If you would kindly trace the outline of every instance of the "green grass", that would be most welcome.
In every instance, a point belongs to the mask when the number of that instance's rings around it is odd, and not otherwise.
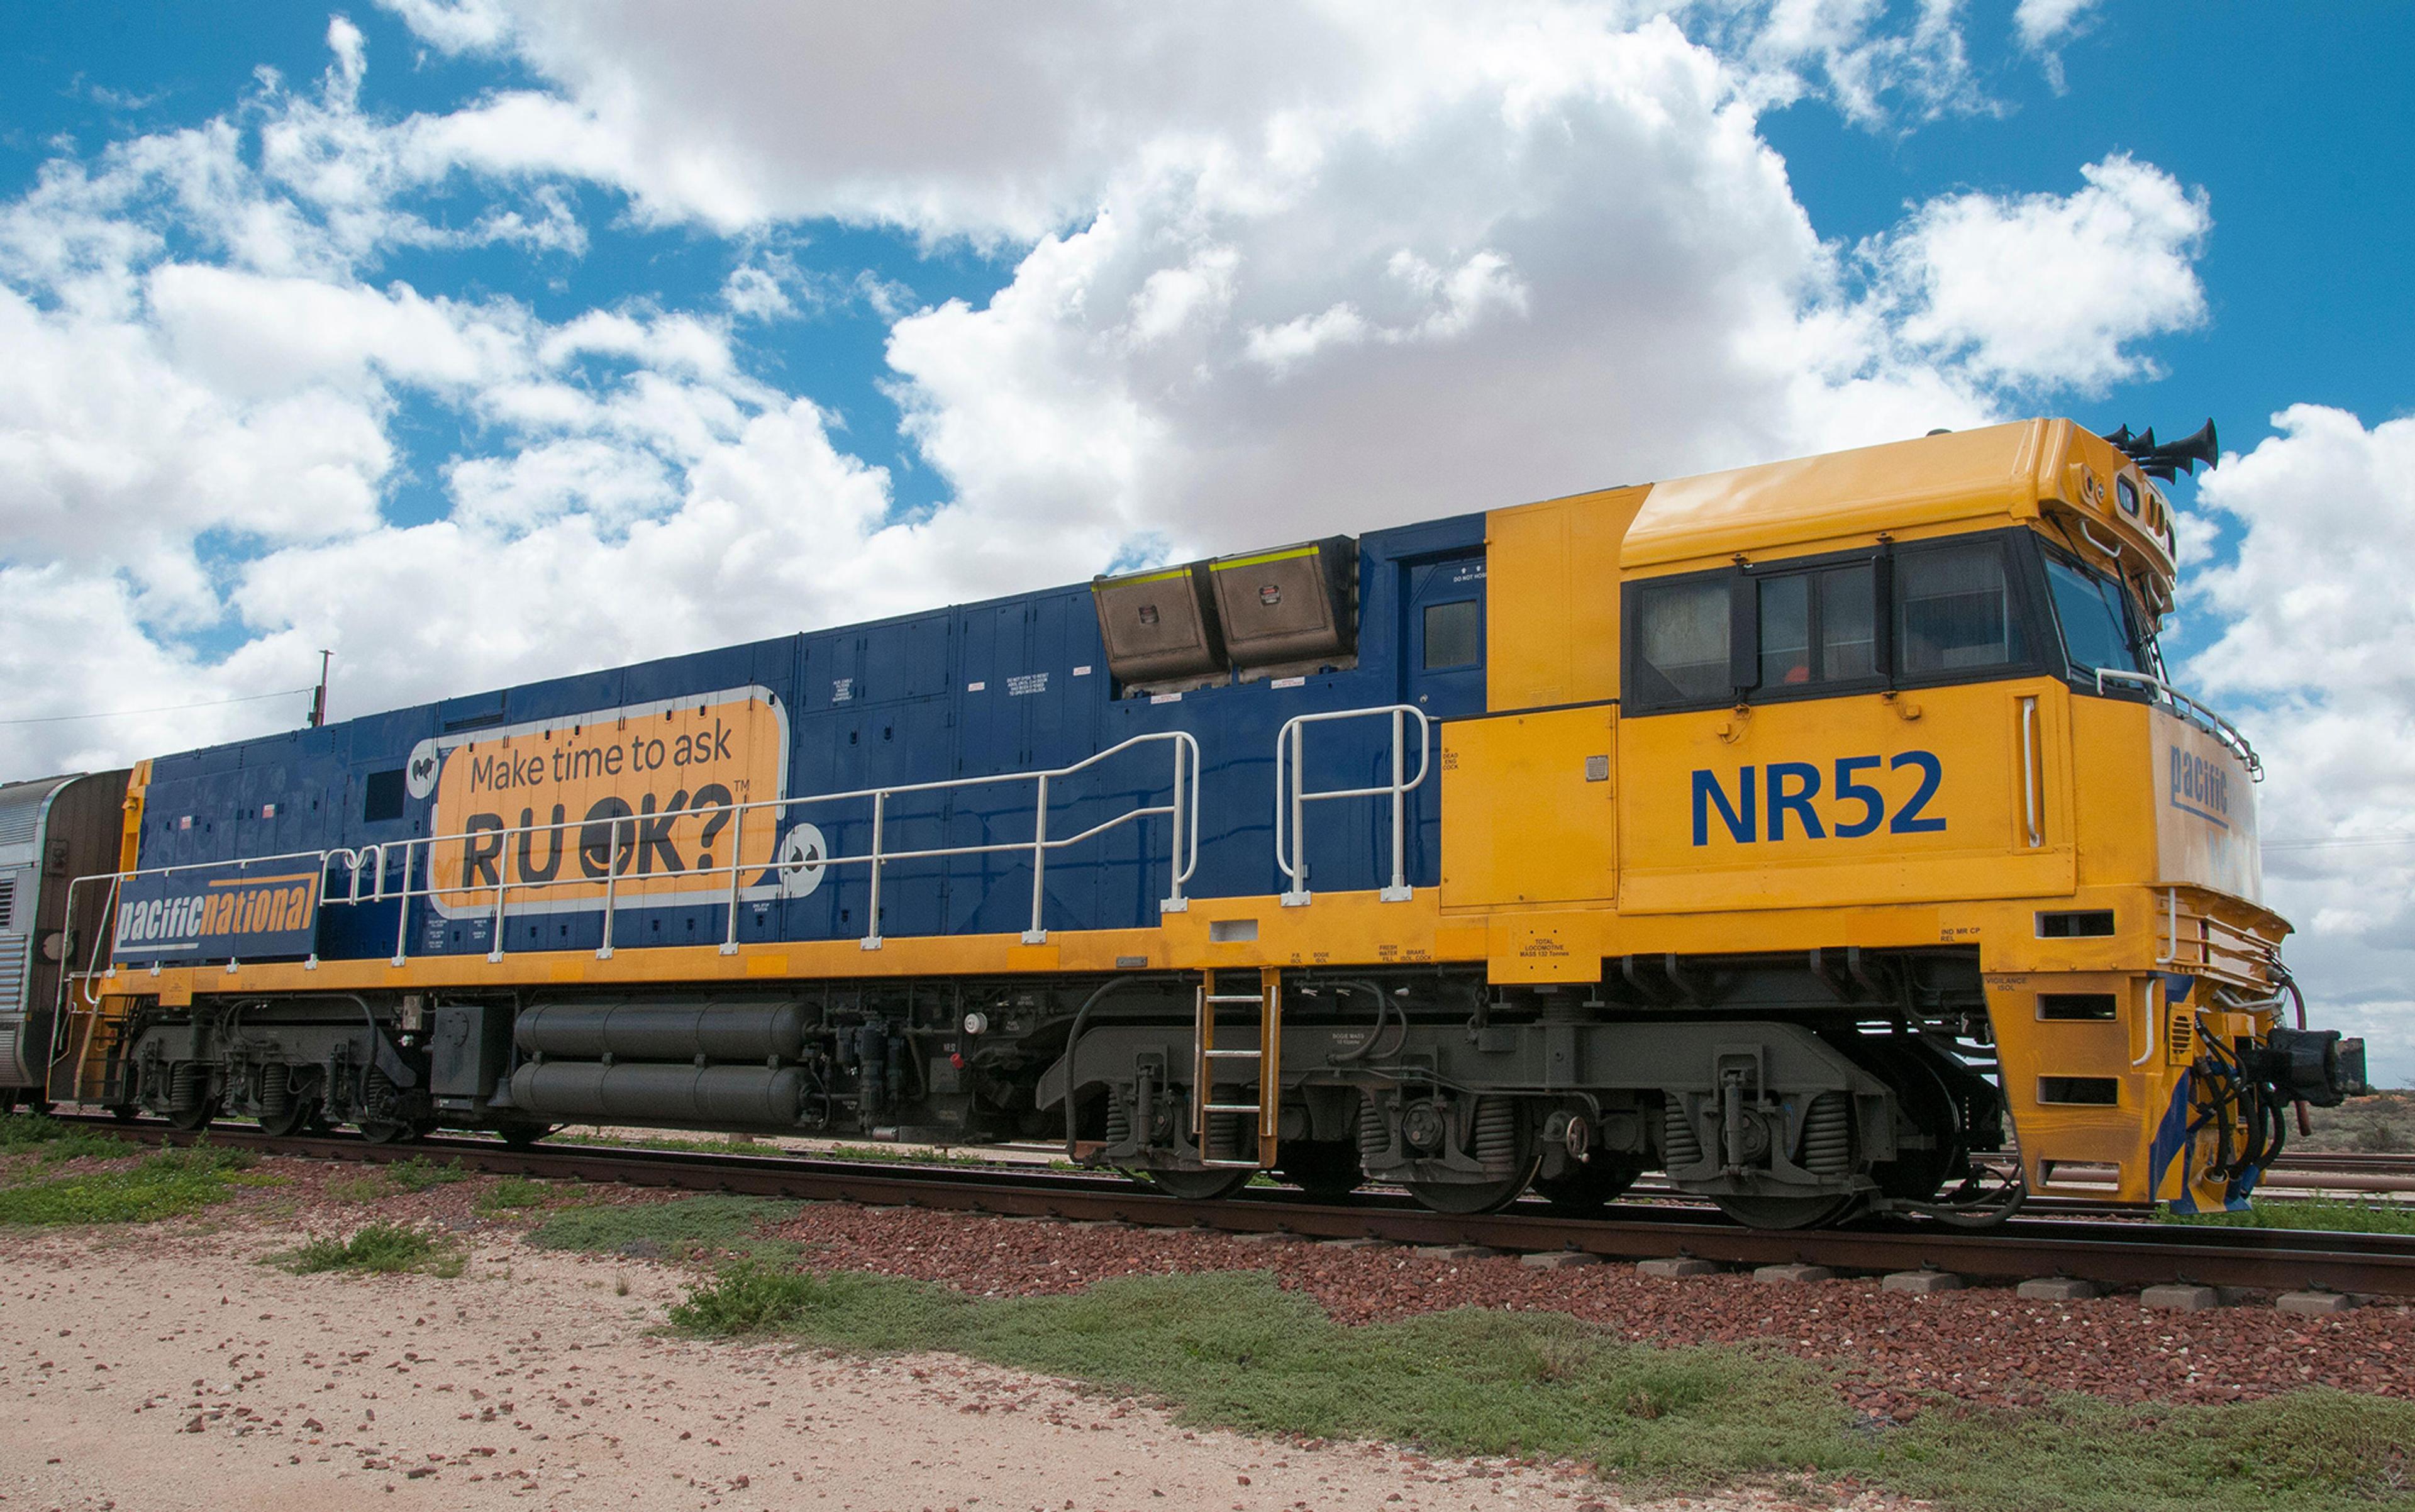
[[[441,1185],[453,1184],[470,1179],[472,1174],[462,1165],[458,1159],[441,1165],[423,1156],[414,1157],[383,1165],[382,1174],[388,1184],[399,1190],[420,1193]]]
[[[331,1177],[322,1190],[332,1200],[347,1203],[368,1203],[400,1192],[424,1192],[439,1186],[470,1180],[474,1175],[458,1159],[441,1165],[420,1155],[356,1174]]]
[[[851,1352],[938,1350],[1162,1399],[1186,1425],[1415,1444],[1441,1453],[1545,1454],[1590,1461],[1634,1490],[1692,1490],[1744,1480],[1852,1477],[1965,1512],[2329,1512],[2414,1504],[2406,1445],[2415,1442],[2415,1404],[2324,1392],[2221,1408],[2141,1409],[2075,1398],[2040,1411],[1985,1412],[1943,1401],[1905,1427],[1858,1422],[1820,1369],[1772,1352],[1725,1347],[1658,1348],[1627,1342],[1564,1314],[1462,1310],[1352,1328],[1259,1274],[1113,1280],[1076,1295],[975,1300],[926,1283],[851,1273],[809,1276],[758,1260],[735,1260],[692,1289],[671,1315],[674,1327],[703,1336],[780,1335]]]
[[[259,1179],[242,1175],[254,1162],[248,1153],[197,1146],[160,1150],[125,1168],[37,1181],[0,1189],[0,1223],[46,1225],[142,1222],[188,1213],[226,1199],[236,1186],[255,1184]]]
[[[2270,1200],[2252,1198],[2247,1211],[2181,1215],[2159,1209],[2157,1216],[2163,1221],[2196,1225],[2387,1234],[2415,1234],[2415,1205],[2325,1198]]]
[[[587,1251],[619,1251],[678,1258],[720,1250],[769,1257],[794,1255],[798,1246],[768,1235],[766,1229],[793,1216],[802,1205],[768,1199],[707,1194],[660,1203],[588,1205],[554,1213],[529,1235],[529,1242],[541,1248]]]
[[[81,1158],[113,1159],[132,1154],[134,1146],[116,1136],[79,1126],[64,1124],[44,1115],[14,1113],[0,1116],[0,1155],[38,1154],[44,1161],[54,1162]]]
[[[505,1176],[477,1196],[474,1205],[481,1211],[491,1213],[510,1212],[546,1206],[553,1200],[556,1189],[545,1182],[516,1176]]]
[[[347,1237],[312,1236],[294,1249],[269,1257],[270,1261],[296,1274],[339,1271],[387,1274],[424,1270],[439,1276],[459,1276],[464,1265],[456,1247],[416,1226],[380,1222],[362,1226]]]
[[[323,1193],[332,1200],[348,1204],[373,1202],[390,1193],[394,1189],[377,1173],[331,1176],[322,1187]]]
[[[694,1139],[665,1135],[649,1135],[636,1139],[610,1135],[558,1132],[549,1136],[546,1142],[549,1144],[620,1148],[635,1148],[718,1153],[766,1153],[765,1145],[742,1141],[733,1136],[712,1139]]]

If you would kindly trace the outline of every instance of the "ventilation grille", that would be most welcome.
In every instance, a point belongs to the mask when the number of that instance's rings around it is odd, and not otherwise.
[[[2186,1009],[2174,1009],[2169,1015],[2168,1041],[2170,1060],[2176,1063],[2187,1062],[2195,1053],[2195,1012]]]
[[[8,930],[13,925],[14,899],[17,879],[13,876],[0,876],[0,933]]]
[[[48,795],[44,790],[28,788],[22,795],[0,801],[0,846],[32,843],[37,836],[44,801]]]
[[[24,1008],[24,989],[29,959],[29,937],[22,934],[0,934],[0,1018],[21,1015]]]

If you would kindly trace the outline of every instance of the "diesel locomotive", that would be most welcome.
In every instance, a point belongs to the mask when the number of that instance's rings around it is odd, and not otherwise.
[[[530,1141],[574,1121],[958,1143],[1061,1138],[1073,1157],[1195,1197],[1227,1193],[1263,1170],[1321,1194],[1383,1181],[1451,1213],[1492,1209],[1531,1191],[1570,1211],[1598,1209],[1649,1170],[1751,1225],[1808,1227],[1877,1211],[1988,1222],[2032,1193],[2199,1209],[2241,1205],[2284,1139],[2287,1108],[2362,1090],[2362,1043],[2307,1027],[2279,951],[2288,925],[2261,904],[2253,749],[2231,723],[2168,682],[2156,636],[2174,601],[2174,516],[2156,480],[2212,456],[2211,428],[2180,447],[2040,419],[1303,543],[504,689],[141,762],[128,771],[0,789],[0,872],[28,903],[0,1007],[0,1069],[21,1094],[199,1125],[231,1115],[282,1131],[338,1122],[387,1141],[446,1127]]]

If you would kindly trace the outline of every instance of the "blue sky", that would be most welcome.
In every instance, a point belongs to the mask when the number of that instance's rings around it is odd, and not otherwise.
[[[644,0],[324,0],[319,4],[52,7],[0,42],[0,578],[24,629],[0,664],[8,769],[94,764],[287,724],[290,698],[123,719],[64,717],[260,695],[304,684],[335,646],[338,715],[572,669],[1083,576],[1108,564],[1346,530],[2043,412],[2183,433],[2213,414],[2231,459],[2200,488],[2183,484],[2193,575],[2169,642],[2187,679],[2240,715],[2275,771],[2261,791],[2275,900],[2301,921],[2301,976],[2415,1077],[2406,967],[2415,930],[2415,619],[2401,582],[2415,542],[2408,154],[2415,11],[2363,7],[2352,35],[2246,3],[2171,8],[2093,0],[1720,0],[1660,10],[1576,0],[1488,8],[1328,5],[732,7],[710,29]]]

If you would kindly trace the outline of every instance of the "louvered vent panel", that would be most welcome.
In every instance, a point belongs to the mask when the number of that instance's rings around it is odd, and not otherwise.
[[[48,795],[47,789],[30,785],[20,792],[0,796],[0,846],[30,843],[35,838],[44,801]]]
[[[17,1015],[22,1012],[25,981],[29,959],[29,937],[22,934],[0,934],[0,1017]]]

